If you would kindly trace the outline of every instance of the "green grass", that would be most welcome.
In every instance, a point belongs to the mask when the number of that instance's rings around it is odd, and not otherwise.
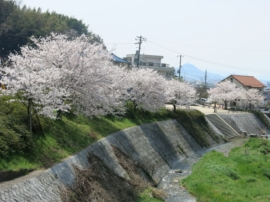
[[[139,195],[138,201],[137,199],[136,202],[163,202],[164,200],[156,198],[155,199],[153,188],[150,187],[146,189]]]
[[[47,168],[59,162],[70,155],[80,151],[100,139],[123,129],[134,126],[163,120],[174,119],[179,121],[200,145],[208,146],[205,136],[213,133],[208,127],[203,114],[198,111],[194,110],[188,112],[185,110],[178,110],[174,112],[170,110],[162,109],[158,113],[153,113],[145,111],[134,111],[133,107],[131,103],[127,104],[127,111],[125,115],[121,117],[116,117],[111,115],[100,117],[94,117],[91,119],[81,115],[75,115],[71,113],[63,115],[62,120],[52,120],[48,118],[40,116],[33,116],[33,133],[29,133],[28,118],[26,108],[22,103],[17,101],[11,102],[6,102],[12,97],[0,96],[0,171],[8,171],[24,169],[34,169]]]
[[[214,133],[210,128],[207,122],[203,113],[199,111],[195,110],[190,111],[182,110],[178,111],[178,115],[176,118],[179,122],[188,132],[200,146],[204,147],[208,147],[211,145],[210,144],[207,139],[207,135],[209,135],[217,142],[219,141],[217,137]]]
[[[164,109],[161,110],[157,113],[153,113],[140,111],[134,112],[132,107],[128,107],[127,114],[123,117],[117,117],[111,116],[87,118],[81,115],[67,114],[63,116],[62,120],[53,120],[40,116],[39,119],[42,127],[40,127],[36,116],[33,116],[33,133],[29,133],[28,120],[26,112],[26,108],[21,102],[5,102],[11,98],[9,97],[0,97],[0,171],[5,171],[25,169],[32,169],[47,168],[67,157],[85,148],[96,141],[111,134],[126,128],[142,124],[171,119],[176,116],[174,112]]]
[[[213,151],[204,155],[200,161],[192,167],[192,174],[186,178],[181,182],[189,191],[191,194],[195,195],[198,201],[226,202],[230,201],[241,202],[252,202],[254,201],[259,202],[270,201],[270,194],[269,190],[270,186],[270,143],[268,140],[256,139],[250,139],[245,145],[239,148],[236,148],[231,151],[229,157],[226,157],[221,153]]]

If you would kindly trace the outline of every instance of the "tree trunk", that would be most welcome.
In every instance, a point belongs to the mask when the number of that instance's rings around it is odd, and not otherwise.
[[[32,134],[32,112],[31,114],[32,100],[30,99],[28,99],[27,114],[28,112],[29,122],[29,129]]]
[[[225,106],[225,110],[227,110],[228,101],[224,101]]]
[[[57,113],[56,119],[58,120],[62,120],[62,110],[58,110]]]
[[[173,106],[173,111],[176,112],[176,104],[172,104]]]
[[[136,112],[137,108],[137,103],[136,105],[135,101],[133,101],[134,108],[134,112]]]

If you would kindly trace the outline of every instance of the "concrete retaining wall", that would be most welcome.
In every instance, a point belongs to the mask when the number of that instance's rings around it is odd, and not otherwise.
[[[57,201],[61,201],[60,194],[60,187],[65,187],[62,185],[71,185],[75,177],[74,175],[73,164],[80,168],[86,168],[90,166],[87,160],[87,157],[89,152],[94,154],[104,161],[104,163],[120,176],[124,177],[126,175],[126,171],[121,167],[116,156],[115,156],[111,145],[113,145],[121,150],[134,160],[143,165],[145,170],[152,176],[153,180],[157,183],[161,180],[172,166],[175,161],[183,159],[197,151],[202,149],[176,120],[171,120],[165,121],[138,126],[123,130],[109,136],[99,141],[73,156],[47,170],[43,173],[36,177],[31,178],[4,189],[0,190],[0,201]]]
[[[88,154],[92,153],[99,157],[110,168],[117,174],[122,177],[126,176],[126,172],[118,162],[118,160],[114,153],[111,144],[121,150],[131,158],[141,164],[148,173],[153,179],[155,183],[158,183],[166,174],[176,161],[182,160],[192,154],[202,149],[179,123],[174,120],[168,120],[134,127],[120,131],[105,138],[99,141],[73,156],[47,170],[38,176],[20,182],[15,185],[0,190],[0,201],[17,201],[21,202],[26,201],[61,201],[60,194],[60,187],[64,188],[65,185],[71,185],[75,177],[74,175],[73,164],[80,168],[86,168],[90,166],[87,160]],[[217,142],[211,141],[210,144],[217,144]],[[216,133],[221,133],[216,129]],[[208,139],[212,139],[209,135]]]
[[[264,125],[264,124],[260,122],[254,114],[250,113],[246,114],[229,114],[231,115],[223,114],[219,114],[220,117],[224,120],[239,133],[243,132],[243,131],[247,133],[247,135],[255,134],[259,135],[263,135],[264,132],[269,133],[268,129]]]

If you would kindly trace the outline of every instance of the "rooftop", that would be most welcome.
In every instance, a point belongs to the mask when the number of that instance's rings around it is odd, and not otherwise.
[[[229,77],[231,76],[241,83],[243,85],[247,87],[260,88],[265,87],[265,85],[258,80],[253,76],[249,76],[237,75],[230,75]]]
[[[129,63],[127,61],[113,54],[111,54],[113,62],[114,60],[114,62],[125,63]]]
[[[156,55],[152,55],[140,54],[141,59],[142,58],[146,57],[144,58],[150,58],[163,59],[163,56]],[[127,54],[126,57],[131,57],[136,55],[137,56],[136,54]]]

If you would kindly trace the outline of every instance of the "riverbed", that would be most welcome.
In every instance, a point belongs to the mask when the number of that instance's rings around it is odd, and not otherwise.
[[[210,151],[215,150],[219,152],[222,152],[227,157],[229,153],[232,148],[239,147],[243,145],[249,138],[232,138],[234,139],[230,139],[230,142],[212,147],[193,154],[184,160],[175,162],[172,169],[170,170],[166,176],[162,178],[161,182],[159,183],[158,188],[164,190],[166,194],[166,197],[164,198],[166,202],[195,202],[196,198],[190,194],[188,192],[185,188],[179,185],[179,182],[186,177],[191,174],[192,170],[192,165],[199,161],[202,156],[206,153]]]

